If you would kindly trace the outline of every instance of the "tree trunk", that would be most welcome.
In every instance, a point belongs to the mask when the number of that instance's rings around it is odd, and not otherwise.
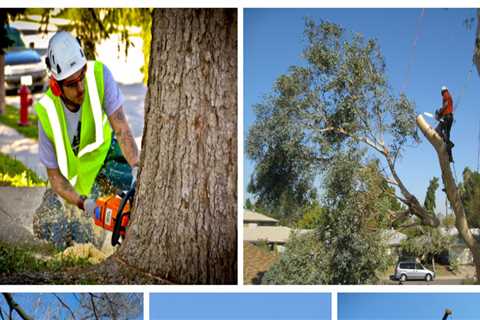
[[[145,126],[142,145],[141,168],[131,223],[124,243],[116,256],[129,265],[174,283],[191,284],[236,284],[237,270],[237,99],[237,9],[157,9],[153,11],[152,38],[148,90],[145,102]]]
[[[0,115],[4,114],[5,112],[5,106],[6,102],[5,101],[6,97],[5,86],[5,55],[0,53]]]
[[[456,183],[451,171],[447,148],[441,137],[436,132],[424,119],[422,115],[418,115],[416,119],[417,125],[427,139],[435,149],[437,153],[442,173],[442,180],[446,190],[446,194],[456,218],[455,224],[460,235],[470,250],[472,254],[476,271],[477,281],[480,281],[480,246],[477,240],[473,236],[469,228],[463,205],[461,201]]]

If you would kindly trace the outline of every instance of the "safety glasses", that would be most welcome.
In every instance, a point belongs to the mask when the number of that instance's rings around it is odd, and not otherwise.
[[[76,78],[68,80],[69,81],[62,81],[62,83],[61,83],[63,87],[72,88],[76,88],[80,82],[81,82],[84,80],[86,72],[86,65],[82,70],[81,72]]]

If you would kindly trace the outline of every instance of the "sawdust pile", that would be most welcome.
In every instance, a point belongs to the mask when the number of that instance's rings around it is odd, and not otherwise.
[[[61,253],[57,254],[56,258],[67,258],[88,259],[89,263],[93,264],[97,264],[103,261],[107,258],[107,255],[102,252],[96,248],[92,243],[88,243],[86,244],[76,244],[66,249]]]

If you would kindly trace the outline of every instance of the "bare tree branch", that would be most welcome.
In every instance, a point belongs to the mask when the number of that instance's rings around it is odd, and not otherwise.
[[[76,319],[75,315],[71,308],[56,294],[54,292],[53,294],[56,298],[61,304],[61,305],[69,311],[71,315],[74,320]]]
[[[111,313],[110,317],[111,316],[113,320],[116,320],[117,318],[117,314],[114,307],[114,303],[111,299],[111,297],[107,294],[109,293],[105,293],[104,296],[107,301],[108,301],[108,305],[110,309]]]
[[[10,319],[12,319],[12,313],[14,309],[20,317],[25,320],[32,320],[34,319],[30,317],[15,301],[10,293],[3,293],[3,295],[6,301],[10,308]]]
[[[423,226],[424,225],[420,222],[417,221],[410,224],[402,225],[401,224],[398,228],[399,230],[403,230],[418,226],[419,228],[419,226]]]
[[[94,300],[94,295],[91,293],[89,293],[91,305],[92,305],[92,309],[96,320],[97,319],[98,320],[99,319],[98,316]]]
[[[3,313],[3,310],[0,305],[0,316],[2,320],[5,320]]]

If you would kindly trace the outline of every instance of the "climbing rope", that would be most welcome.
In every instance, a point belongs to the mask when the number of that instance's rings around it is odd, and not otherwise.
[[[423,8],[418,19],[417,20],[416,31],[415,35],[410,52],[410,56],[408,65],[407,66],[407,70],[405,76],[404,83],[403,83],[401,92],[405,92],[407,88],[410,81],[410,77],[411,69],[415,59],[416,46],[420,36],[421,26],[422,21],[425,13],[425,9]]]
[[[452,165],[454,172],[455,186],[457,186],[457,180],[458,182],[457,175],[455,165],[455,164],[453,161]]]
[[[464,94],[470,80],[472,74],[473,72],[474,64],[473,61],[470,69],[468,72],[466,80],[465,80],[463,85],[459,96],[458,97],[458,102],[456,103],[454,111],[457,112],[458,112],[459,109],[461,104],[461,100]]]

